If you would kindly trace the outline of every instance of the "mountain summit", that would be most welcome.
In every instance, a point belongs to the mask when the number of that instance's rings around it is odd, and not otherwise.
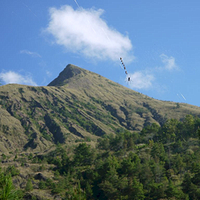
[[[59,74],[59,76],[50,83],[49,82],[48,86],[61,86],[67,84],[69,82],[71,78],[75,77],[80,74],[84,74],[84,70],[74,65],[70,64],[68,64],[64,70]]]

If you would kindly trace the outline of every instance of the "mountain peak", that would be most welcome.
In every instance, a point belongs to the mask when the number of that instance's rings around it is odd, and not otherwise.
[[[85,73],[84,71],[85,71],[84,69],[80,68],[77,66],[70,64],[68,64],[65,68],[59,75],[58,77],[53,80],[53,81],[48,84],[48,86],[60,86],[64,85],[68,83],[70,79],[76,77],[77,75]]]

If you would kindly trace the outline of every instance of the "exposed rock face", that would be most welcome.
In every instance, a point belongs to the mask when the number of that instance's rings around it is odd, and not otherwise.
[[[41,173],[37,173],[34,177],[36,180],[40,180],[41,182],[41,180],[46,181],[47,178]]]
[[[85,72],[83,71],[85,70],[83,70],[80,68],[74,65],[68,64],[70,65],[67,65],[65,69],[59,74],[59,76],[50,83],[49,82],[48,86],[60,86],[65,85],[68,81],[69,83],[69,79],[75,77],[80,74]]]

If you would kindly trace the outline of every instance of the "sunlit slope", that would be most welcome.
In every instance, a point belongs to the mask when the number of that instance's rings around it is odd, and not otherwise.
[[[153,123],[157,123],[161,124],[167,119],[171,118],[182,119],[186,114],[200,115],[200,108],[192,105],[170,102],[156,100],[122,86],[99,75],[72,65],[68,65],[55,80],[45,87],[37,87],[12,84],[0,86],[0,151],[4,152],[13,150],[44,151],[48,149],[56,143],[72,143],[79,140],[95,142],[97,139],[105,134],[114,134],[123,130],[127,130],[132,132],[141,130],[144,126]]]

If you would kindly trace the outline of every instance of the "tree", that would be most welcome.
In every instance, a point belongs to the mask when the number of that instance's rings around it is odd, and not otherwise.
[[[156,160],[156,162],[153,160],[151,160],[151,169],[153,173],[154,177],[154,181],[157,183],[161,183],[165,178],[165,171],[164,164],[166,163],[162,162],[157,162]]]
[[[66,195],[66,200],[86,200],[86,196],[84,191],[81,189],[80,183],[78,180],[78,184],[74,187],[69,187],[68,190],[65,195]]]
[[[117,193],[117,189],[110,181],[106,180],[103,181],[103,182],[99,184],[99,186],[103,192],[105,197],[103,198],[106,199],[113,199],[113,200],[117,198],[118,197]]]
[[[148,161],[144,162],[141,168],[140,177],[139,175],[141,183],[143,184],[145,189],[148,187],[149,183],[151,183],[153,180],[154,179],[153,174],[150,167],[149,163],[147,162]]]
[[[21,199],[22,193],[19,191],[14,189],[11,176],[10,174],[7,174],[1,171],[1,168],[0,171],[0,199],[3,200],[16,200]]]
[[[106,137],[104,138],[99,138],[98,141],[98,148],[100,149],[109,150],[110,145],[109,141],[111,141]]]
[[[166,143],[170,141],[172,141],[176,139],[177,130],[178,124],[179,126],[179,121],[175,119],[169,119],[171,120],[167,120],[165,124],[162,127],[159,132],[158,137],[159,141],[165,142]]]
[[[147,199],[151,199],[152,200],[157,199],[161,199],[165,197],[164,190],[165,190],[164,187],[163,183],[157,183],[153,182],[149,184],[147,190],[148,188],[148,191],[146,195],[147,197]]]
[[[119,170],[120,174],[123,174],[127,176],[133,176],[136,172],[135,165],[133,161],[132,162],[130,158],[126,159],[128,158],[124,158],[121,163],[121,166]]]
[[[159,160],[164,161],[166,160],[166,155],[164,147],[162,143],[154,143],[154,144],[151,151],[151,156],[154,158],[159,158]]]
[[[196,172],[192,179],[191,178],[192,183],[193,183],[198,186],[200,186],[200,166],[198,165],[197,164],[196,169],[193,170]]]
[[[195,185],[192,183],[190,174],[188,173],[187,172],[184,176],[183,183],[182,181],[181,187],[182,185],[182,190],[184,193],[189,195],[190,199],[193,199],[194,192],[196,189]]]
[[[187,139],[192,136],[195,136],[196,133],[195,128],[195,121],[193,116],[191,115],[187,115],[183,121],[182,134],[186,139]]]
[[[170,179],[167,187],[167,188],[165,192],[167,197],[169,198],[176,197],[179,195],[179,191],[176,189],[171,180]]]
[[[173,164],[173,168],[176,173],[180,173],[184,168],[185,167],[185,163],[183,162],[183,158],[179,155],[181,154],[176,154],[178,155],[175,155],[172,162]]]
[[[45,182],[46,181],[41,180],[39,183],[39,189],[46,189],[47,188]]]
[[[106,177],[108,178],[109,176],[107,175],[115,170],[117,174],[117,170],[118,170],[120,165],[119,164],[119,160],[114,156],[109,156],[104,162],[100,162],[99,165],[98,167],[97,165],[97,171],[102,180],[106,179]]]
[[[28,179],[25,189],[25,191],[32,191],[33,189],[33,187],[31,179]]]
[[[6,173],[9,174],[9,172],[11,176],[15,176],[20,174],[19,170],[15,168],[17,167],[13,166],[10,166],[6,169]]]
[[[93,192],[91,186],[88,182],[87,180],[85,189],[86,197],[90,199],[91,199],[93,194]]]
[[[92,153],[91,147],[85,143],[82,143],[80,144],[75,148],[74,153],[75,151],[74,160],[74,164],[78,166],[91,165],[94,159],[95,153],[94,155],[94,150]]]
[[[131,200],[143,200],[145,198],[143,188],[142,182],[141,184],[139,181],[138,182],[136,178],[134,178],[129,180],[128,193],[128,199]]]

